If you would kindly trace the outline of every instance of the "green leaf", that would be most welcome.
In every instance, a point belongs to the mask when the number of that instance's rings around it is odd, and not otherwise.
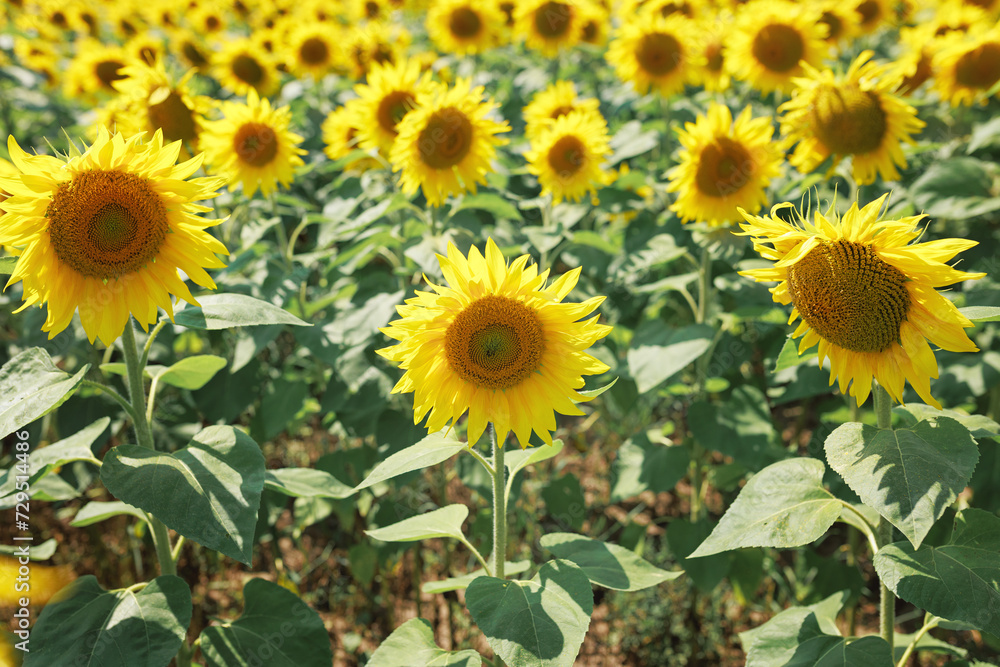
[[[158,374],[158,382],[167,384],[184,389],[193,390],[201,389],[204,385],[208,383],[217,372],[226,366],[227,362],[224,358],[213,355],[195,355],[183,359],[167,368]]]
[[[923,651],[963,658],[969,654],[967,650],[935,638],[929,633],[925,633],[916,643],[915,651]],[[897,664],[907,647],[912,642],[917,633],[904,634],[896,632],[894,635],[894,660]]]
[[[377,465],[361,483],[355,488],[355,492],[400,475],[434,465],[450,458],[468,446],[467,444],[447,435],[443,432],[430,434],[415,444],[392,455]]]
[[[523,450],[516,450],[505,452],[505,457],[504,464],[508,471],[508,482],[519,472],[528,466],[553,458],[562,451],[564,444],[561,439],[554,439],[552,445],[545,445],[537,447],[533,447]]]
[[[978,216],[1000,209],[1000,198],[991,197],[992,178],[987,163],[972,157],[957,157],[932,163],[910,187],[910,192],[916,207],[931,216],[952,219],[961,219]]]
[[[57,468],[75,461],[86,461],[100,466],[100,461],[93,456],[91,446],[110,424],[110,418],[102,417],[71,436],[52,444],[30,452],[30,474],[28,482],[29,486],[34,486],[38,481]],[[12,466],[0,473],[0,499],[15,493],[16,477],[20,474],[16,466]]]
[[[544,564],[534,578],[528,581],[508,580],[485,576],[475,579],[466,590],[466,604],[473,619],[485,635],[493,651],[509,665],[521,667],[569,667],[573,665],[588,628],[593,610],[593,594],[590,582],[585,573],[575,565],[563,560],[554,560]]]
[[[669,572],[656,567],[638,556],[635,552],[617,545],[604,543],[584,536],[568,533],[548,533],[540,538],[540,545],[549,550],[558,558],[571,561],[582,569],[592,583],[608,588],[624,591],[636,591],[651,587],[681,576],[681,571]]]
[[[280,469],[267,470],[265,474],[265,486],[288,496],[297,497],[315,497],[341,499],[346,498],[354,494],[354,489],[348,486],[327,472],[311,468],[284,468]]]
[[[821,632],[830,635],[840,635],[836,620],[850,596],[849,590],[837,592],[818,602],[802,607],[794,607],[784,610],[773,617],[771,621],[780,621],[787,618],[804,617],[812,613]],[[773,628],[767,628],[768,622],[760,626],[739,633],[739,638],[744,650],[748,651],[760,635],[773,634]],[[788,623],[779,623],[779,625],[788,625]]]
[[[746,667],[804,666],[817,667],[893,667],[892,652],[887,642],[880,637],[872,635],[856,639],[849,639],[824,632],[816,613],[809,608],[792,608],[781,612],[765,624],[754,630],[750,640],[743,643],[747,651]],[[750,634],[743,633],[742,638]]]
[[[881,580],[899,597],[941,618],[965,622],[994,635],[1000,635],[1000,518],[983,510],[969,508],[957,513],[950,542],[941,547],[923,546],[916,548],[905,542],[899,542],[880,548],[874,559],[875,568]]]
[[[279,324],[298,326],[313,326],[281,308],[264,301],[240,294],[210,294],[198,297],[201,307],[189,306],[175,313],[174,323],[190,328],[206,330],[228,329],[234,327]]]
[[[946,417],[957,421],[970,431],[975,439],[990,438],[1000,436],[1000,424],[984,415],[970,415],[947,409],[938,409],[928,405],[919,403],[908,403],[893,408],[894,414],[902,417],[905,425],[911,427],[922,421],[934,421],[941,417]]]
[[[578,393],[591,399],[595,398],[599,396],[614,387],[619,378],[615,377],[610,383],[598,388],[590,390],[578,390]]]
[[[648,392],[696,360],[709,349],[714,333],[713,328],[704,325],[692,325],[680,329],[664,331],[659,342],[644,342],[627,351],[627,360],[630,374],[634,380],[640,393]]]
[[[192,616],[192,601],[189,587],[181,578],[171,575],[159,576],[137,592],[127,590],[107,591],[101,588],[94,576],[86,575],[76,580],[61,592],[56,601],[50,601],[43,609],[32,631],[31,651],[25,654],[24,667],[51,667],[55,665],[73,665],[79,667],[138,667],[167,665],[180,648]]]
[[[464,575],[433,581],[424,582],[421,586],[421,591],[425,593],[434,594],[466,589],[473,580],[479,577],[488,575],[484,569],[480,568]],[[530,559],[513,562],[505,562],[505,575],[510,576],[522,573],[530,569],[532,565]]]
[[[423,618],[414,618],[399,626],[375,651],[367,663],[367,667],[409,667],[413,665],[432,667],[481,667],[483,658],[475,650],[447,651],[439,648],[435,643],[431,624]]]
[[[958,309],[961,314],[973,322],[993,322],[1000,321],[1000,307],[992,306],[971,306]]]
[[[647,490],[657,493],[671,491],[686,473],[690,462],[690,453],[686,447],[669,444],[663,441],[653,442],[644,432],[634,436],[619,447],[613,469],[611,501],[616,502],[634,497]]]
[[[932,526],[969,482],[979,457],[978,447],[969,430],[953,419],[941,417],[933,421],[921,421],[911,428],[891,430],[855,423],[842,424],[826,438],[825,449],[830,466],[839,473],[865,504],[873,508],[904,533],[914,547],[918,547]]]
[[[840,515],[842,504],[821,484],[825,468],[821,461],[809,458],[791,458],[772,464],[752,477],[720,520],[710,536],[689,557],[694,558],[710,555],[742,547],[762,546],[783,548],[796,547],[811,543],[823,535]]]
[[[462,524],[467,517],[469,511],[467,506],[462,504],[452,504],[427,513],[408,518],[394,524],[380,528],[365,531],[368,536],[386,542],[409,542],[432,538],[447,537],[461,540],[465,538],[462,532]]]
[[[704,447],[727,455],[751,471],[758,471],[775,462],[787,457],[788,453],[779,443],[779,439],[774,427],[767,399],[758,388],[748,385],[743,385],[733,390],[724,404],[698,400],[690,406],[687,420],[693,436]]]
[[[123,515],[129,515],[146,522],[147,518],[144,512],[138,508],[120,501],[105,502],[94,501],[89,503],[80,509],[69,525],[76,527],[82,527],[103,521],[114,516]]]
[[[231,426],[213,426],[203,430],[183,448],[174,453],[163,453],[133,445],[121,445],[108,452],[100,476],[110,492],[121,500],[151,513],[169,527],[188,538],[249,565],[258,510],[265,477],[265,463],[259,447],[249,436]]]
[[[660,133],[652,130],[642,132],[642,123],[636,119],[627,122],[616,131],[610,142],[610,147],[614,152],[607,164],[608,168],[625,160],[645,153],[660,146]]]
[[[800,356],[798,352],[799,343],[789,337],[784,343],[776,361],[773,371],[775,373],[788,368],[791,368],[800,364],[818,358],[818,350],[806,351]]]
[[[270,667],[330,667],[333,661],[329,635],[319,615],[295,594],[279,585],[259,578],[253,578],[246,583],[243,590],[244,613],[235,621],[205,628],[199,638],[201,650],[207,667],[245,667],[263,665]]]
[[[971,154],[983,148],[995,148],[1000,147],[1000,117],[996,117],[989,121],[975,124],[972,130],[966,152]]]
[[[58,545],[56,538],[51,538],[37,545],[32,545],[28,556],[31,561],[46,561],[54,555]],[[20,556],[19,547],[15,545],[0,545],[0,554],[4,554],[10,556]]]
[[[0,368],[0,437],[5,437],[16,430],[31,423],[61,405],[77,389],[90,367],[88,363],[72,376],[56,367],[46,351],[40,348],[31,348],[16,355]]]
[[[693,522],[686,518],[675,518],[668,524],[666,534],[667,542],[678,563],[699,590],[709,594],[731,570],[733,560],[730,554],[717,554],[701,558],[688,558],[695,550],[711,533],[713,529],[712,525],[706,518]]]
[[[483,210],[492,214],[496,220],[506,219],[513,220],[520,220],[522,216],[517,207],[498,193],[483,193],[464,196],[456,207],[452,210],[452,214],[462,210],[471,209]]]
[[[14,272],[18,258],[13,256],[8,256],[4,257],[0,257],[0,274],[5,275],[9,275]]]

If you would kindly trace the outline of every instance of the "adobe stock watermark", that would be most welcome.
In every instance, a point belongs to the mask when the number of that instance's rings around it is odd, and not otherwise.
[[[18,569],[14,581],[14,592],[25,594],[17,598],[17,604],[12,623],[12,631],[21,640],[15,644],[15,648],[25,653],[29,653],[31,618],[30,578],[31,568],[30,551],[33,538],[30,532],[30,448],[28,431],[23,430],[14,434],[18,441],[15,445],[16,461],[13,469],[15,482],[15,504],[14,523],[16,534],[12,539],[15,543],[15,556],[18,562]]]

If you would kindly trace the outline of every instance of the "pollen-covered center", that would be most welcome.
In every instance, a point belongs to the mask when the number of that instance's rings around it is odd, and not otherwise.
[[[882,108],[878,94],[872,91],[863,91],[853,86],[843,86],[839,87],[823,86],[817,92],[811,115],[814,131],[817,137],[831,152],[842,155],[870,153],[879,149],[887,129],[886,115]]]
[[[197,45],[189,41],[185,41],[181,49],[183,55],[191,66],[198,68],[203,67],[208,64],[207,58]],[[235,72],[235,63],[234,65],[234,74]]]
[[[518,385],[538,369],[544,350],[544,339],[542,327],[534,310],[508,297],[489,295],[474,301],[457,315],[445,333],[445,352],[450,367],[462,379],[477,386],[493,389],[504,389]]]
[[[162,198],[151,187],[148,180],[137,175],[116,170],[93,170],[75,174],[70,182],[60,185],[46,211],[52,247],[58,259],[82,275],[102,280],[116,278],[141,269],[156,258],[169,230],[167,211]]]
[[[323,39],[316,37],[310,37],[302,42],[299,48],[299,57],[304,64],[313,66],[325,64],[330,58],[330,52],[327,44]]]
[[[903,273],[880,258],[871,247],[865,244],[842,240],[820,244],[788,269],[788,283],[792,301],[804,321],[824,339],[850,351],[859,352],[881,352],[900,339],[900,329],[911,303]]]
[[[178,93],[165,88],[161,88],[149,98],[148,116],[150,124],[154,129],[162,129],[165,140],[172,142],[177,140],[192,141],[197,138],[197,130],[193,114]],[[165,98],[161,95],[164,90],[169,91]]]
[[[113,91],[114,89],[112,84],[117,81],[128,77],[120,73],[125,64],[117,60],[106,60],[97,63],[94,70],[95,74],[105,88]]]
[[[707,69],[713,72],[721,72],[724,64],[724,46],[721,41],[716,40],[708,44],[705,48],[704,53]]]
[[[560,138],[550,149],[547,156],[549,164],[559,178],[569,178],[586,165],[586,149],[583,143],[577,136],[568,135]]]
[[[753,176],[755,169],[754,160],[744,145],[727,137],[717,137],[714,142],[705,146],[701,153],[695,177],[698,189],[704,195],[724,198],[740,190]]]
[[[804,54],[805,46],[803,38],[799,31],[791,26],[779,23],[773,23],[762,28],[753,39],[752,52],[755,60],[769,70],[774,72],[783,73],[788,72],[796,67]]]
[[[663,76],[676,69],[680,64],[683,58],[683,52],[677,39],[671,34],[655,32],[643,36],[637,46],[635,53],[638,64],[646,72],[654,76]]]
[[[449,18],[449,29],[452,35],[462,39],[470,39],[476,37],[482,29],[482,20],[477,12],[468,7],[460,7],[453,11]]]
[[[264,77],[264,72],[263,68],[255,58],[246,54],[242,54],[233,59],[231,66],[231,71],[236,78],[252,86],[256,86],[261,83]]]
[[[237,131],[234,137],[233,147],[240,161],[255,167],[264,167],[272,162],[278,152],[278,142],[274,130],[266,124],[255,122],[249,122],[243,124]]]
[[[387,132],[393,135],[397,134],[396,126],[408,112],[415,107],[415,97],[410,91],[398,90],[391,92],[383,97],[379,103],[376,115],[380,126]]]
[[[830,11],[823,11],[818,22],[825,24],[828,29],[826,40],[832,42],[837,41],[843,32],[844,28],[843,22],[838,15]]]
[[[446,107],[432,114],[425,127],[420,133],[417,146],[422,160],[427,166],[436,169],[448,169],[460,163],[470,150],[473,140],[473,125],[465,113],[455,107]]]
[[[984,89],[991,88],[1000,78],[1000,43],[994,42],[987,42],[960,57],[955,66],[955,77],[958,84],[971,88]]]
[[[560,2],[547,2],[536,10],[534,14],[534,27],[539,35],[547,39],[556,39],[563,36],[569,31],[573,10],[571,6]]]

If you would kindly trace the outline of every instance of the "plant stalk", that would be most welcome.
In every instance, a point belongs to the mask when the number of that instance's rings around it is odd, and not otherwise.
[[[494,547],[493,551],[494,569],[494,577],[505,579],[506,538],[507,534],[506,517],[504,443],[499,443],[494,425],[490,423],[488,427],[493,453],[493,527]]]
[[[880,578],[879,582],[880,594],[880,615],[879,619],[880,635],[889,645],[891,650],[894,643],[895,607],[895,595]],[[873,398],[875,409],[878,429],[891,429],[891,422],[892,400],[885,389],[877,383],[873,383]],[[877,531],[877,538],[879,549],[892,542],[893,526],[885,517],[880,515]]]

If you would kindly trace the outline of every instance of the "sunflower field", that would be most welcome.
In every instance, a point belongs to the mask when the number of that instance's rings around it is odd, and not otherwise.
[[[1000,0],[7,0],[0,20],[0,258],[0,435],[0,667],[618,667],[985,667],[1000,659]]]

